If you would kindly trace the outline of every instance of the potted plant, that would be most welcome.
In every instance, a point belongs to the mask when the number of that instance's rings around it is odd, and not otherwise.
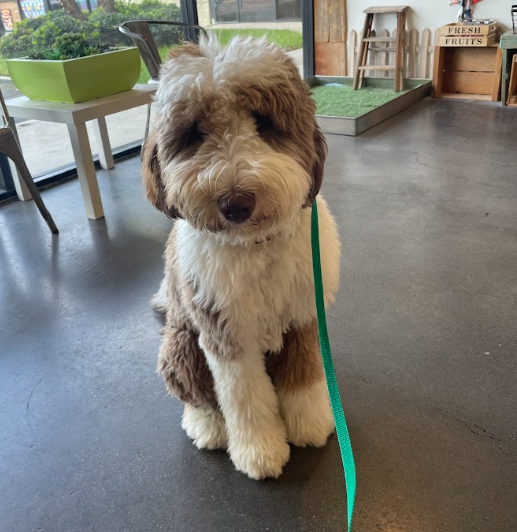
[[[8,70],[13,82],[21,93],[34,100],[43,100],[55,102],[75,103],[82,102],[131,89],[138,79],[140,71],[140,57],[137,48],[109,48],[109,46],[89,43],[82,34],[67,33],[57,38],[52,48],[26,57],[7,60]]]

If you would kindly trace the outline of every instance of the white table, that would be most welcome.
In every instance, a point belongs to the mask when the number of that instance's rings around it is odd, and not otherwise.
[[[132,90],[78,104],[58,103],[39,101],[33,101],[23,97],[7,100],[6,104],[11,118],[11,125],[16,133],[13,117],[67,124],[82,193],[88,218],[93,219],[103,218],[104,213],[91,149],[86,127],[86,122],[93,120],[95,141],[98,149],[101,167],[105,169],[114,168],[114,163],[105,120],[105,116],[151,103],[157,85],[136,85]],[[25,201],[32,197],[24,183],[19,177],[17,171],[12,170],[13,178],[19,199]]]

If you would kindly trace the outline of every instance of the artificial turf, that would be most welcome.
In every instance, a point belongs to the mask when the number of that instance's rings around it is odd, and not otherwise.
[[[348,85],[330,86],[317,86],[313,88],[313,97],[317,105],[317,114],[323,116],[334,116],[352,118],[356,118],[394,99],[408,91],[395,92],[391,89],[367,87],[355,91]]]

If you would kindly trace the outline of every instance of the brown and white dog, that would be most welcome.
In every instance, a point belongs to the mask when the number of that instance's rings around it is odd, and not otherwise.
[[[253,478],[278,477],[290,454],[288,442],[298,446],[323,446],[334,428],[318,345],[311,254],[310,207],[321,186],[326,149],[325,140],[316,123],[313,101],[292,60],[274,45],[249,39],[235,39],[224,49],[211,39],[177,48],[163,68],[156,97],[157,121],[144,149],[143,174],[149,200],[171,218],[178,218],[166,246],[165,277],[153,305],[166,313],[166,326],[157,364],[170,392],[185,404],[182,426],[198,448],[227,449],[236,468]],[[336,225],[321,195],[318,199],[326,303],[331,302],[338,285],[340,248]]]

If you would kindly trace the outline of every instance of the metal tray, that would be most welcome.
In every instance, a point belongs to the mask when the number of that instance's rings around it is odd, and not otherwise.
[[[404,88],[410,90],[391,101],[367,113],[356,118],[316,115],[323,133],[356,136],[425,98],[431,95],[432,87],[431,81],[427,79],[405,79]],[[325,85],[331,83],[337,83],[351,86],[354,78],[348,77],[335,77],[315,76],[305,80],[310,87]],[[389,78],[370,78],[364,77],[364,86],[384,88],[393,88],[393,80]]]

